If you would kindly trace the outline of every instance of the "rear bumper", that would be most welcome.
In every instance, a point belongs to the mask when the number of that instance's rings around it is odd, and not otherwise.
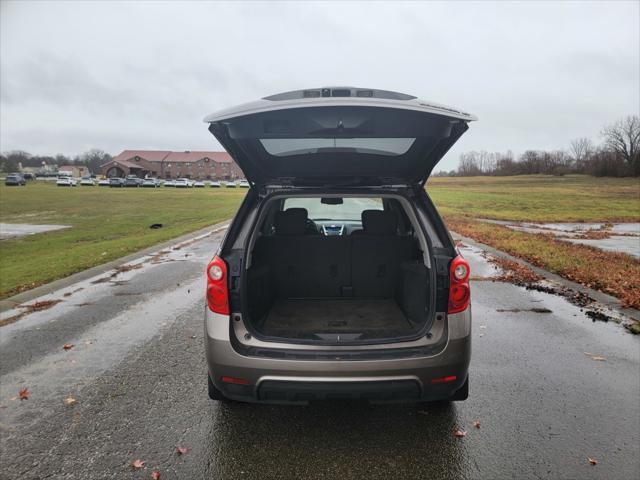
[[[376,402],[421,401],[443,400],[449,398],[462,387],[467,377],[471,350],[470,323],[471,315],[469,310],[451,317],[448,322],[464,323],[468,327],[461,329],[449,329],[449,339],[443,350],[431,356],[421,357],[387,358],[375,360],[310,360],[251,357],[239,354],[233,347],[229,335],[229,317],[213,314],[207,310],[206,335],[206,351],[209,374],[215,386],[229,398],[240,401],[266,403],[290,403],[297,404],[319,399],[365,399]],[[246,384],[231,383],[222,380],[222,376],[240,380]],[[456,376],[454,381],[432,383],[440,378]]]

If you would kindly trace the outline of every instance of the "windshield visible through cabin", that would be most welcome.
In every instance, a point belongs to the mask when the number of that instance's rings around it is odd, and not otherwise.
[[[320,198],[312,198],[296,197],[294,198],[287,198],[284,202],[284,210],[291,208],[305,208],[308,213],[308,218],[314,220],[337,220],[360,221],[363,210],[383,210],[382,198],[358,198],[360,197],[343,198],[340,204],[330,204],[322,203]]]

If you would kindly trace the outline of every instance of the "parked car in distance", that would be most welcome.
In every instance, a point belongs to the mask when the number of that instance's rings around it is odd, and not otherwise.
[[[198,188],[203,188],[205,187],[205,183],[203,181],[197,180],[194,182],[193,183],[193,187]]]
[[[105,186],[109,186],[110,184],[110,180],[107,178],[103,179],[100,179],[98,182],[98,186],[102,186],[101,187]]]
[[[33,180],[35,179],[35,175],[32,173],[26,172],[28,173],[24,173],[23,176],[25,180]]]
[[[142,184],[143,180],[134,175],[129,175],[125,178],[124,182],[124,186],[127,187],[140,187]]]
[[[236,183],[233,181],[228,181],[225,183],[225,187],[228,188],[236,188]]]
[[[95,186],[96,184],[96,180],[90,176],[85,176],[81,178],[80,185],[83,186]]]
[[[25,186],[26,184],[26,180],[23,175],[24,174],[18,173],[11,173],[6,176],[5,181],[5,185],[10,186]]]
[[[68,176],[59,176],[56,182],[56,185],[62,187],[76,187],[77,185],[77,181],[75,178]]]
[[[252,185],[206,271],[205,346],[208,369],[208,392],[211,399],[267,403],[299,404],[322,399],[363,399],[376,402],[408,401],[412,402],[459,401],[468,398],[471,343],[470,271],[425,189],[430,173],[476,118],[461,110],[422,101],[410,95],[389,91],[346,87],[291,91],[206,116],[209,129],[236,162]]]
[[[211,188],[221,188],[221,186],[220,182],[216,181],[211,181],[209,184]]]
[[[177,188],[189,188],[193,187],[193,182],[190,180],[186,178],[180,178],[176,180],[175,179],[174,186]]]
[[[163,184],[166,187],[175,187],[175,181],[170,179],[166,180],[165,180]]]
[[[248,181],[244,180],[241,180],[239,184],[239,188],[250,188],[250,185]]]
[[[109,186],[112,188],[120,188],[124,187],[125,179],[120,177],[111,177],[109,180]]]
[[[156,188],[160,187],[160,182],[158,179],[154,178],[145,178],[142,183],[142,187],[149,188]]]

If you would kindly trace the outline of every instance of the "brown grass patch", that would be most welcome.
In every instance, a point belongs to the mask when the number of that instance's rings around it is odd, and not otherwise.
[[[566,242],[547,234],[534,234],[517,231],[498,225],[480,222],[456,216],[446,218],[447,224],[451,230],[527,261],[532,264],[590,288],[609,294],[621,300],[624,306],[640,309],[640,261],[628,255],[622,253],[602,251],[594,247]]]
[[[494,280],[508,282],[521,285],[538,282],[544,278],[536,273],[528,267],[512,260],[498,257],[494,257],[489,260],[498,266],[503,270],[502,274],[493,278]]]

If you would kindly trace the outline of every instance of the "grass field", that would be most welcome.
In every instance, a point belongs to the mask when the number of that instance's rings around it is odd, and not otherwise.
[[[0,187],[0,222],[7,223],[63,224],[72,228],[15,239],[3,240],[0,244],[0,299],[16,293],[109,261],[158,243],[230,218],[247,191],[238,189],[173,189],[169,188],[149,189],[116,189],[101,187],[86,187],[64,188],[49,184],[31,182],[25,187]],[[164,224],[161,229],[148,229],[154,223]]]
[[[589,246],[574,244],[559,240],[550,235],[536,234],[515,231],[503,226],[477,221],[477,218],[523,221],[548,222],[640,222],[640,182],[633,178],[598,178],[582,176],[553,177],[547,176],[520,176],[516,177],[491,177],[435,178],[429,181],[427,189],[449,227],[458,233],[526,260],[535,265],[574,281],[617,297],[627,306],[640,308],[640,261],[624,254],[603,251]]]
[[[97,187],[59,188],[49,184],[30,183],[27,187],[0,187],[0,222],[12,223],[65,224],[73,228],[0,242],[0,299],[125,255],[231,217],[246,191],[231,189],[113,189]],[[501,226],[478,222],[477,218],[544,222],[569,221],[640,221],[640,184],[637,179],[596,178],[581,176],[552,177],[548,176],[433,178],[426,188],[451,229],[522,258],[550,271],[621,298],[626,304],[640,308],[640,262],[627,256],[563,242],[546,235],[517,232]],[[163,228],[155,230],[148,229],[152,223],[163,223]]]
[[[575,175],[559,177],[551,176],[533,175],[531,176],[497,177],[459,177],[433,178],[428,181],[427,189],[442,215],[452,217],[487,218],[504,220],[527,221],[571,222],[614,221],[628,222],[640,220],[640,181],[636,178],[599,178]]]

